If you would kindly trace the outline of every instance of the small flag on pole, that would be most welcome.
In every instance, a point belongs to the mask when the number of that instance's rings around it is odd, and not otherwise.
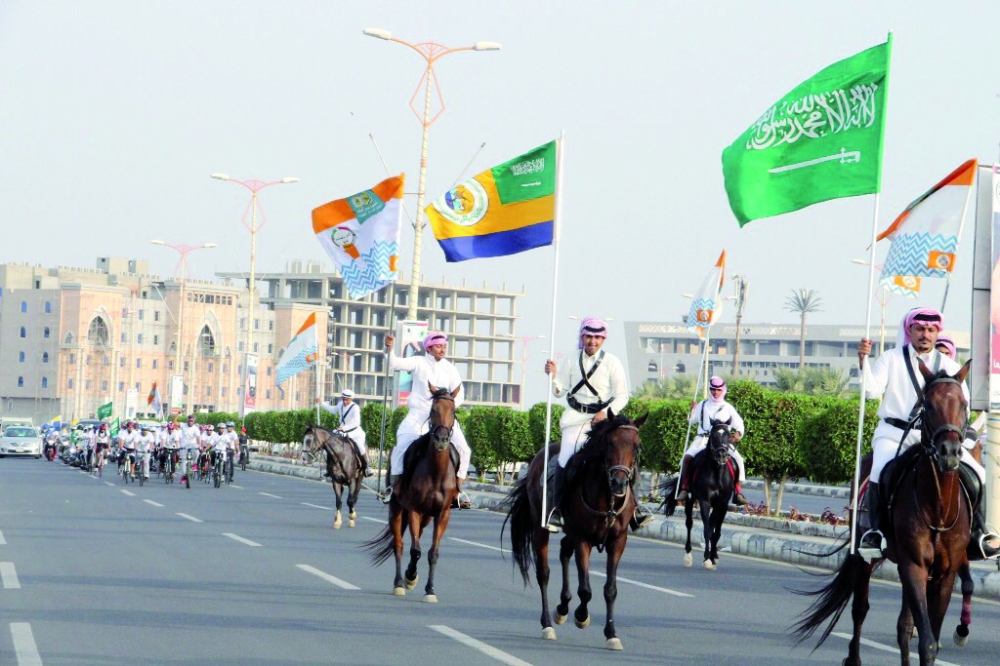
[[[891,246],[883,267],[880,283],[895,293],[916,297],[919,292],[921,277],[941,278],[949,276],[954,270],[956,254],[978,165],[977,159],[970,159],[910,204],[885,231],[878,236],[878,240],[891,239]]]
[[[558,141],[554,140],[524,154],[481,173],[449,190],[425,210],[434,232],[448,262],[457,262],[470,259],[510,255],[552,244],[555,214],[557,150]]]
[[[887,42],[830,65],[777,101],[722,153],[723,170],[729,203],[741,227],[753,220],[783,214],[833,199],[876,193],[880,188],[883,125],[890,49]]]
[[[687,320],[688,329],[700,337],[704,338],[712,324],[721,316],[721,301],[720,294],[724,280],[726,252],[723,250],[718,260],[703,281],[691,304]]]
[[[316,319],[316,313],[311,313],[290,342],[281,357],[276,370],[276,383],[279,387],[291,377],[316,364],[318,357],[318,341]]]
[[[312,211],[313,232],[338,269],[351,298],[358,299],[383,288],[398,277],[398,259],[404,178],[403,174],[383,181],[372,188],[343,199],[334,200],[317,208]]]
[[[158,414],[161,412],[162,406],[162,400],[158,389],[157,382],[154,381],[150,392],[147,398],[147,405],[153,413]]]
[[[112,411],[112,404],[114,404],[110,402],[105,404],[98,407],[97,412],[97,419],[102,420],[110,418]]]

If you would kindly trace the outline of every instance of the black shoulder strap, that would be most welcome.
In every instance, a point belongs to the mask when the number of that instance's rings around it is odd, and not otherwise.
[[[573,388],[569,393],[570,396],[574,395],[585,385],[594,396],[600,398],[599,394],[593,386],[588,381],[594,374],[600,365],[606,353],[601,349],[596,361],[589,372],[584,373],[583,364],[583,358],[584,352],[581,351],[578,359],[578,363],[582,378]]]
[[[917,397],[916,403],[911,410],[908,420],[912,421],[921,408],[923,400],[923,391],[917,380],[913,367],[912,361],[909,354],[910,347],[907,343],[902,349],[906,368]]]
[[[699,419],[699,425],[702,430],[707,430],[704,426],[704,416],[706,403],[705,403],[704,399],[701,404],[701,407]]]

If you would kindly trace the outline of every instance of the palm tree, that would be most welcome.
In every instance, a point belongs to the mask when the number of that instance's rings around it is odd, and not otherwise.
[[[810,313],[820,311],[821,300],[818,296],[818,291],[804,288],[800,288],[792,291],[792,296],[786,298],[785,307],[787,311],[798,313],[801,321],[800,328],[800,346],[799,369],[800,374],[804,366],[805,346],[806,317]]]

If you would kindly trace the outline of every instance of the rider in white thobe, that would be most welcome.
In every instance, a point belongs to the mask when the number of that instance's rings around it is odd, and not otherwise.
[[[363,472],[366,477],[372,477],[374,473],[369,466],[367,457],[366,434],[361,427],[361,412],[360,407],[354,400],[354,391],[345,388],[341,393],[341,401],[335,405],[327,401],[320,404],[323,410],[338,417],[338,426],[335,432],[344,436],[354,444],[358,456],[361,462]],[[331,461],[328,455],[328,473]]]
[[[733,435],[729,454],[736,463],[738,472],[734,490],[734,503],[743,507],[748,503],[741,491],[741,486],[745,481],[745,463],[734,445],[744,436],[745,426],[742,418],[733,406],[724,399],[727,389],[726,383],[721,377],[713,376],[709,381],[709,398],[694,405],[689,418],[690,424],[697,425],[697,432],[695,438],[684,453],[681,460],[679,489],[677,500],[687,500],[690,461],[699,453],[706,448],[713,421],[729,421]]]

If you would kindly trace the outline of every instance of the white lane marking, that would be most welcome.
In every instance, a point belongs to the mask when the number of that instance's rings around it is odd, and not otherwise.
[[[0,531],[0,545],[6,545],[7,543],[3,535],[2,531]]]
[[[179,516],[188,520],[192,522],[198,523],[202,523],[202,520],[187,514],[183,513],[175,513]]]
[[[128,496],[135,496],[135,494],[130,491],[122,489],[122,490],[119,491]]]
[[[0,580],[4,589],[20,589],[21,587],[13,562],[0,562]]]
[[[109,482],[104,482],[106,486],[115,487],[116,484]]]
[[[10,630],[14,646],[16,659],[18,666],[42,666],[42,661],[38,652],[30,625],[29,623],[10,623]]]
[[[149,499],[144,499],[143,501],[151,505],[158,507],[163,507],[164,505]]]
[[[860,643],[865,646],[899,655],[898,647],[885,645],[865,638],[861,638]],[[831,635],[839,637],[849,641],[853,638],[850,634],[839,632],[832,632]],[[944,661],[938,659],[934,662],[941,666],[959,666],[953,663]]]
[[[309,565],[303,564],[298,564],[296,567],[306,572],[321,578],[337,586],[347,590],[359,590],[360,588],[335,577]]]
[[[243,489],[243,487],[239,485],[234,484],[230,484],[231,489],[232,488],[239,489]]]
[[[686,598],[693,598],[693,595],[649,584],[623,577],[619,575],[616,581],[632,584],[643,588],[661,592],[674,596]],[[511,551],[498,547],[453,537],[446,537],[450,540],[470,545],[488,549],[504,553],[510,553]],[[591,574],[597,576],[606,578],[606,574],[595,570],[591,570]]]
[[[517,658],[509,654],[444,625],[428,625],[429,628],[457,641],[509,666],[531,666],[530,663]]]
[[[315,508],[329,511],[334,510],[330,507],[329,507],[303,502],[302,505],[303,505]]]
[[[283,499],[282,497],[272,494],[264,492],[259,492],[260,495],[276,499]]]
[[[362,519],[383,524],[388,524],[388,521],[374,518],[365,516],[362,516]]]
[[[259,547],[262,545],[260,544],[245,538],[239,536],[233,533],[222,533],[222,535],[239,542],[249,546]]]

